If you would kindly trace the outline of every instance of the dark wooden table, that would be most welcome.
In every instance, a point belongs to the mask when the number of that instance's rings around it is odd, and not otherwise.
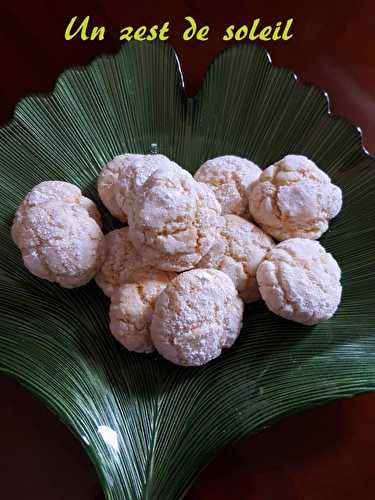
[[[142,0],[134,2],[104,0],[51,2],[50,0],[1,2],[0,52],[2,67],[0,82],[0,121],[3,125],[10,119],[16,102],[24,95],[51,90],[58,74],[66,67],[87,63],[100,53],[114,51],[119,48],[118,34],[121,27],[158,24],[170,21],[171,40],[180,58],[189,95],[196,92],[209,63],[226,44],[221,39],[225,26],[249,24],[256,16],[271,24],[292,17],[294,37],[287,42],[265,43],[275,64],[291,67],[303,81],[315,84],[327,90],[331,98],[332,110],[361,126],[366,148],[375,154],[375,5],[373,0],[337,3],[329,0],[312,2],[290,1],[231,1],[223,5],[195,0],[155,2]],[[375,499],[375,395],[366,395],[347,401],[339,402],[286,419],[262,434],[250,438],[224,453],[203,474],[189,495],[190,500],[216,499],[275,500],[369,500]],[[94,470],[75,438],[37,401],[24,390],[5,377],[1,377],[0,448],[0,500],[98,500],[103,498]],[[64,30],[73,15],[82,16],[90,15],[96,25],[106,25],[107,31],[104,41],[64,41]],[[188,14],[211,28],[208,42],[183,42],[181,35],[186,25],[184,19]]]

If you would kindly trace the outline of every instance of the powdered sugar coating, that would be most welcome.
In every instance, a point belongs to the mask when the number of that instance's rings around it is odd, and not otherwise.
[[[119,173],[118,179],[114,187],[115,200],[122,213],[128,217],[128,213],[132,208],[137,197],[140,189],[153,172],[162,167],[170,168],[181,169],[178,165],[167,158],[166,156],[158,154],[152,154],[148,155],[123,155],[123,167]]]
[[[228,214],[235,214],[244,218],[250,219],[248,200],[248,191],[250,186],[260,175],[262,171],[256,164],[244,158],[232,155],[227,155],[211,159],[205,162],[197,171],[194,176],[195,180],[208,184],[214,192],[217,199],[221,205],[223,215]]]
[[[223,272],[211,269],[195,269],[181,274],[171,281],[157,300],[151,326],[151,338],[154,345],[160,354],[171,362],[185,366],[197,366],[202,365],[219,356],[224,347],[231,347],[240,332],[242,324],[243,302],[239,297],[231,279]]]
[[[101,215],[95,203],[90,199],[86,197],[82,196],[80,200],[80,206],[85,209],[88,213],[90,217],[94,219],[101,228],[102,226],[102,222]]]
[[[336,216],[342,208],[342,194],[340,188],[332,184],[329,177],[305,156],[295,155],[289,155],[278,162],[264,170],[258,180],[252,184],[249,193],[249,208],[254,219],[262,228],[266,232],[281,241],[287,239],[297,237],[312,239],[318,239],[328,228],[329,220]]]
[[[49,201],[29,206],[21,205],[16,214],[11,231],[13,240],[21,250],[24,263],[31,273],[37,276],[59,284],[63,287],[70,288],[82,286],[92,279],[100,267],[104,259],[104,236],[99,226],[94,219],[90,217],[86,209],[76,204],[57,201]]]
[[[340,282],[341,276],[341,270],[332,255],[326,252],[319,242],[299,238],[295,238],[280,243],[266,255],[265,259],[259,266],[257,272],[257,279],[262,297],[271,311],[285,318],[307,325],[313,325],[328,319],[333,316],[340,302],[342,289]]]
[[[108,232],[105,236],[106,258],[95,278],[96,282],[106,295],[110,297],[117,288],[122,284],[127,283],[135,272],[144,267],[142,256],[134,247],[129,238],[129,228],[125,227]]]
[[[252,223],[236,215],[226,215],[220,218],[221,224],[216,236],[215,241],[209,252],[204,256],[198,264],[198,268],[210,268],[217,269],[224,272],[231,278],[241,297],[245,302],[249,303],[258,300],[260,297],[256,277],[256,271],[258,266],[266,254],[274,245],[272,238],[265,234],[262,230]]]
[[[22,211],[26,211],[28,208],[44,204],[50,202],[60,202],[77,205],[87,210],[90,216],[101,226],[101,217],[95,203],[88,198],[83,196],[81,190],[76,186],[70,183],[62,181],[44,181],[37,185],[26,195],[19,208]]]
[[[183,271],[193,268],[212,246],[219,223],[218,216],[221,212],[221,208],[210,188],[204,184],[195,182],[191,175],[185,169],[168,168],[157,169],[148,179],[140,190],[134,204],[134,210],[129,213],[129,219],[130,237],[135,247],[142,251],[146,262],[160,269],[170,271]]]
[[[172,278],[175,277],[175,273],[168,273],[154,269],[145,273],[139,272],[137,282],[123,285],[118,288],[112,296],[110,310],[110,328],[112,333],[117,340],[129,350],[141,353],[147,353],[151,352],[155,349],[151,340],[150,331],[150,327],[155,304],[156,300],[163,291]]]
[[[97,191],[102,202],[111,214],[122,222],[127,223],[127,216],[119,206],[116,200],[115,187],[118,181],[119,176],[122,170],[126,169],[128,164],[132,161],[132,159],[139,155],[128,154],[124,155],[119,155],[113,158],[101,171],[97,181]]]
[[[121,285],[128,283],[135,282],[155,271],[155,269],[150,266],[144,261],[142,253],[136,250],[129,237],[129,228],[125,227],[108,232],[105,236],[106,258],[101,268],[95,278],[96,282],[106,295],[110,297]],[[169,273],[170,277],[174,277],[174,273]],[[163,274],[168,275],[168,273]]]
[[[133,200],[137,195],[138,190],[152,173],[158,168],[163,166],[167,166],[172,163],[166,156],[159,155],[125,154],[116,156],[102,170],[97,181],[97,187],[99,195],[103,203],[113,216],[123,222],[127,222],[129,209],[131,209]]]

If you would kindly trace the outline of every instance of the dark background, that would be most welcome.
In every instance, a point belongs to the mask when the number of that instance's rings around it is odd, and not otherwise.
[[[0,58],[2,66],[0,81],[0,125],[10,121],[16,102],[26,94],[51,91],[59,73],[67,67],[89,63],[97,54],[116,51],[119,47],[118,35],[122,27],[170,23],[170,39],[180,58],[188,94],[195,94],[209,64],[218,52],[227,45],[221,38],[227,26],[249,24],[259,16],[266,25],[293,17],[293,37],[289,42],[264,42],[275,64],[292,68],[303,82],[314,84],[328,91],[333,112],[346,117],[362,127],[365,147],[375,154],[375,5],[373,0],[352,2],[318,1],[308,3],[301,1],[232,1],[222,4],[192,0],[156,2],[149,1],[81,0],[58,2],[36,0],[32,2],[2,1],[0,5]],[[189,495],[190,500],[216,499],[273,500],[374,500],[375,493],[375,395],[367,395],[339,402],[286,419],[268,431],[246,440],[223,453],[202,475]],[[103,500],[100,487],[93,468],[75,438],[37,401],[24,390],[5,377],[1,377],[0,434],[0,500]],[[64,41],[64,32],[68,23],[74,15],[84,17],[90,14],[92,24],[106,26],[105,41]],[[209,41],[182,41],[182,34],[187,25],[184,19],[187,15],[193,16],[199,24],[210,25]]]

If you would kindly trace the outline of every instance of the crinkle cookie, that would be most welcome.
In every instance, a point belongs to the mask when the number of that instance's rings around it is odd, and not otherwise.
[[[252,223],[236,215],[225,215],[221,220],[221,226],[217,233],[215,241],[209,252],[204,256],[198,264],[198,268],[210,268],[217,269],[224,272],[231,278],[239,293],[241,298],[248,303],[258,300],[260,297],[256,277],[256,271],[258,266],[266,254],[274,245],[273,240],[259,228]]]
[[[114,157],[102,170],[97,181],[97,187],[99,195],[103,203],[112,215],[123,222],[127,222],[128,216],[128,211],[133,199],[137,195],[137,191],[154,171],[159,167],[168,165],[172,163],[167,157],[160,155],[125,154]]]
[[[94,202],[88,198],[84,197],[80,189],[76,186],[70,183],[62,181],[44,181],[34,187],[25,197],[18,210],[21,211],[26,211],[28,208],[40,205],[49,202],[60,202],[78,205],[87,210],[90,216],[101,226],[101,216]]]
[[[242,325],[243,302],[239,297],[231,279],[223,272],[211,269],[195,269],[181,274],[171,281],[157,300],[151,326],[151,338],[155,347],[162,356],[174,363],[185,366],[197,366],[202,365],[219,356],[223,348],[231,347],[238,336]]]
[[[57,201],[48,201],[41,204],[21,205],[16,214],[11,231],[13,240],[22,252],[24,264],[31,273],[39,277],[59,284],[63,287],[70,288],[82,286],[92,279],[102,264],[104,257],[104,236],[97,222],[90,216],[86,209],[76,204]]]
[[[154,347],[150,335],[150,327],[155,304],[156,300],[163,291],[171,279],[175,277],[175,273],[169,273],[155,269],[147,272],[138,272],[137,282],[132,283],[128,283],[119,287],[112,296],[110,310],[110,330],[116,339],[129,350],[141,353],[148,353],[154,351]]]
[[[158,169],[163,167],[180,170],[182,169],[176,163],[169,160],[166,156],[158,154],[151,154],[149,155],[132,155],[131,161],[124,161],[124,168],[120,171],[118,179],[114,190],[116,202],[124,214],[128,215],[129,212],[132,208],[139,191],[150,175]]]
[[[218,218],[221,212],[221,208],[210,188],[202,183],[195,182],[191,175],[183,169],[165,168],[160,168],[151,175],[140,190],[134,204],[134,210],[129,213],[129,219],[130,237],[133,243],[143,254],[146,262],[153,266],[166,271],[183,271],[193,268],[212,246],[219,223]]]
[[[249,194],[249,207],[254,220],[261,226],[264,231],[281,241],[287,239],[297,237],[312,239],[318,239],[328,228],[329,220],[335,217],[341,209],[342,203],[342,194],[340,188],[332,184],[329,177],[310,160],[304,156],[294,155],[289,155],[278,162],[264,170],[258,180],[252,184]]]
[[[194,176],[195,180],[208,184],[213,190],[217,199],[221,205],[223,215],[228,214],[234,214],[250,220],[248,197],[248,191],[250,186],[260,175],[262,171],[256,164],[246,159],[237,156],[229,155],[207,160],[197,171]]]
[[[258,267],[257,276],[260,292],[270,310],[281,317],[307,325],[313,325],[328,319],[333,316],[340,302],[342,289],[340,282],[341,271],[336,261],[318,242],[300,238],[295,238],[280,243],[266,255],[265,259]]]

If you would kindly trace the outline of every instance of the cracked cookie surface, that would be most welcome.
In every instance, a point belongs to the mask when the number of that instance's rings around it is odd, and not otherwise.
[[[134,204],[134,208],[129,214],[130,238],[136,248],[142,251],[145,261],[153,266],[166,271],[184,271],[193,268],[208,251],[212,245],[219,224],[218,217],[221,213],[221,208],[210,188],[206,185],[195,181],[188,172],[180,168],[163,167],[155,171],[148,179],[140,190]]]
[[[110,297],[118,287],[126,283],[134,281],[139,272],[151,271],[153,269],[145,263],[141,254],[135,248],[131,242],[129,236],[129,227],[124,227],[110,232],[105,235],[104,239],[106,250],[106,256],[104,262],[95,278],[96,282],[106,295]]]
[[[215,241],[210,250],[200,261],[197,267],[202,268],[210,268],[217,269],[224,272],[231,278],[241,297],[245,302],[249,303],[258,300],[260,296],[256,279],[256,271],[258,266],[266,254],[274,245],[272,238],[266,234],[254,224],[236,215],[226,215],[220,218],[221,224],[216,236]]]
[[[198,169],[194,176],[197,181],[205,183],[211,187],[217,199],[221,205],[223,215],[228,214],[234,214],[247,219],[251,219],[247,194],[251,184],[258,178],[262,171],[256,164],[246,159],[232,155],[227,155],[208,160]]]
[[[195,269],[181,274],[171,281],[156,301],[155,310],[151,325],[151,338],[155,347],[161,355],[173,363],[185,366],[197,366],[202,365],[219,356],[223,348],[231,347],[238,336],[242,325],[243,302],[239,297],[232,281],[226,274],[220,271],[211,269]]]
[[[169,273],[153,269],[154,270],[138,271],[136,278],[136,282],[123,285],[116,289],[111,298],[110,315],[110,329],[113,336],[123,345],[129,350],[141,353],[148,353],[154,351],[154,346],[151,340],[150,331],[150,327],[155,304],[156,300],[163,291],[172,278],[176,277],[175,273]]]
[[[164,155],[154,154],[147,155],[137,154],[125,154],[114,157],[102,170],[97,181],[97,187],[99,195],[103,203],[113,216],[123,222],[127,222],[128,218],[128,212],[131,208],[139,190],[151,174],[157,169],[163,166],[170,166],[176,168],[181,168]]]
[[[19,213],[24,212],[29,208],[42,205],[48,202],[61,202],[76,205],[86,209],[90,217],[94,219],[101,228],[101,216],[95,203],[90,199],[83,196],[81,190],[73,184],[63,181],[44,181],[37,185],[26,195],[17,211]]]
[[[342,203],[342,193],[339,187],[331,183],[330,178],[311,161],[307,157],[298,155],[289,155],[278,162],[265,169],[257,181],[253,183],[249,191],[249,208],[253,218],[261,227],[264,231],[280,241],[296,237],[312,239],[318,239],[328,228],[329,221],[337,215],[341,209]]]
[[[129,213],[133,208],[136,199],[140,190],[149,177],[159,168],[165,167],[167,168],[181,170],[179,166],[164,155],[156,154],[148,155],[132,155],[131,161],[126,161],[124,166],[119,173],[118,179],[114,187],[114,192],[116,203],[122,212],[129,220]]]
[[[106,165],[102,169],[97,179],[97,191],[102,202],[111,214],[113,216],[122,222],[127,223],[127,216],[118,204],[116,200],[115,188],[120,174],[138,155],[132,154],[126,154],[124,155],[119,155],[115,157]]]
[[[342,287],[340,283],[341,271],[336,261],[331,254],[327,253],[319,242],[306,239],[296,238],[281,242],[267,254],[257,271],[257,279],[261,295],[270,310],[281,317],[307,325],[313,325],[326,320],[333,316],[341,300]]]
[[[30,205],[28,200],[27,208],[22,204],[16,214],[11,231],[13,240],[21,251],[24,263],[28,270],[34,275],[59,284],[63,287],[71,288],[84,285],[94,277],[103,262],[105,253],[104,236],[98,224],[89,214],[87,210],[78,204],[51,201]]]

